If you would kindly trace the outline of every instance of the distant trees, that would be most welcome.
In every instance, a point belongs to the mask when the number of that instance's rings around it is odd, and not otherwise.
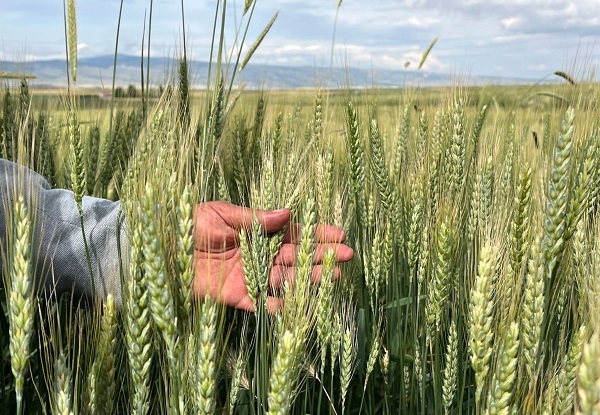
[[[138,89],[134,84],[129,84],[126,88],[122,86],[116,87],[114,91],[114,98],[141,98],[141,93]],[[151,97],[160,97],[165,89],[164,85],[160,85],[155,88],[151,88],[149,95]],[[173,88],[169,85],[165,88],[169,90]],[[147,93],[145,90],[144,92],[145,96]]]
[[[135,85],[131,84],[126,89],[120,86],[115,88],[114,93],[114,97],[117,98],[135,98],[139,97],[138,91]]]
[[[124,87],[116,87],[113,94],[115,98],[125,98],[125,90],[122,88]]]
[[[127,97],[130,98],[136,98],[137,96],[137,90],[135,86],[136,85],[130,84],[127,89]]]

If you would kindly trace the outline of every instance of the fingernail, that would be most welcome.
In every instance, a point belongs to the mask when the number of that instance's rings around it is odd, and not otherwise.
[[[283,208],[284,209],[279,209],[272,211],[275,213],[282,213],[287,211],[287,209]]]

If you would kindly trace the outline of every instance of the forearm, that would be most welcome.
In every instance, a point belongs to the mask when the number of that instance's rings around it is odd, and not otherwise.
[[[104,297],[110,292],[120,301],[121,290],[120,269],[121,260],[124,270],[128,270],[129,249],[124,227],[124,218],[121,212],[119,203],[90,197],[83,197],[84,226],[93,278],[90,274],[78,209],[72,192],[62,189],[52,189],[43,177],[32,171],[0,158],[0,192],[2,196],[3,209],[0,213],[0,234],[5,255],[2,257],[7,258],[6,239],[7,222],[12,217],[9,213],[12,209],[16,192],[22,192],[35,225],[32,250],[33,266],[37,280],[47,292],[54,292],[58,295],[73,290],[76,296],[91,296],[94,288],[96,296]],[[116,238],[119,229],[120,239]],[[119,244],[122,249],[119,256]]]

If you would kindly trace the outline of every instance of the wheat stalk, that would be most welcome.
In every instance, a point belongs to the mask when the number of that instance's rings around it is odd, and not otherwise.
[[[576,384],[577,369],[580,363],[584,343],[586,334],[586,326],[582,325],[573,336],[565,359],[558,375],[557,413],[561,415],[567,415],[572,413],[573,407]]]
[[[576,174],[570,196],[567,218],[568,222],[563,237],[566,242],[570,240],[576,229],[583,215],[588,212],[590,206],[592,206],[595,177],[597,174],[596,166],[598,155],[597,137],[595,133],[590,135],[584,143],[584,147],[580,158],[577,163],[579,168]]]
[[[561,77],[569,83],[573,85],[577,85],[577,84],[573,78],[570,75],[563,71],[557,70],[558,71],[554,71],[554,75]]]
[[[253,305],[254,310],[258,310],[259,286],[258,272],[255,268],[255,264],[253,260],[253,254],[249,242],[247,232],[244,228],[241,229],[239,238],[240,242],[240,246],[244,276],[249,297]]]
[[[418,66],[418,69],[421,69],[426,61],[428,56],[436,43],[438,39],[437,35],[432,41],[428,47],[424,52]]]
[[[357,347],[356,342],[356,335],[353,325],[346,323],[339,327],[341,334],[342,332],[341,343],[340,366],[340,379],[341,391],[340,391],[342,402],[342,409],[341,413],[344,414],[346,406],[346,399],[348,390],[350,387],[350,383],[355,367],[356,351]],[[352,317],[354,316],[346,316],[346,318]]]
[[[541,327],[544,315],[544,272],[542,262],[542,255],[540,251],[541,245],[540,239],[538,236],[531,246],[530,259],[529,257],[527,274],[525,278],[524,287],[521,316],[521,329],[522,349],[523,359],[527,376],[531,379],[536,369],[537,363],[536,359],[541,336]]]
[[[264,28],[255,41],[248,51],[246,55],[239,68],[240,73],[243,70],[250,60],[253,55],[260,45],[275,22],[278,17],[279,13],[277,11],[274,15]]]
[[[424,206],[423,181],[420,180],[411,185],[411,199],[410,220],[408,236],[408,262],[410,273],[411,283],[419,260],[423,222],[424,210]]]
[[[165,273],[156,218],[156,211],[154,190],[150,183],[146,183],[141,205],[142,233],[145,277],[149,296],[149,302],[152,319],[156,328],[161,334],[167,346],[167,351],[171,365],[175,365],[177,361],[177,320],[171,288],[167,280],[167,274]]]
[[[189,317],[192,301],[192,286],[194,277],[193,258],[193,214],[194,204],[192,200],[192,192],[189,185],[186,185],[179,199],[177,210],[178,221],[177,222],[177,265],[181,282],[180,287],[180,303],[182,311],[182,320],[185,321]]]
[[[474,125],[472,129],[471,138],[471,142],[475,150],[479,147],[479,142],[481,134],[487,115],[488,105],[483,105],[480,110]]]
[[[519,175],[518,185],[514,203],[515,206],[511,230],[511,242],[510,263],[513,274],[516,278],[522,267],[526,252],[527,245],[526,243],[529,239],[529,213],[531,198],[531,169],[527,163],[523,167]]]
[[[35,301],[33,285],[32,259],[31,254],[32,250],[31,243],[32,221],[27,210],[23,196],[19,195],[16,199],[14,205],[13,239],[12,256],[9,280],[10,284],[9,309],[8,315],[9,319],[9,347],[12,372],[15,378],[15,389],[17,404],[17,411],[20,415],[23,411],[25,378],[28,369],[31,352],[31,338],[33,334]]]
[[[374,338],[367,360],[367,364],[365,374],[365,379],[363,388],[363,392],[366,391],[368,383],[370,376],[374,369],[378,358],[380,355],[381,344],[380,343],[377,332],[373,334]]]
[[[299,246],[296,263],[297,265],[297,275],[294,288],[296,302],[294,305],[297,313],[304,313],[304,318],[297,320],[300,321],[306,320],[306,309],[309,305],[310,286],[312,281],[313,260],[315,251],[315,232],[316,222],[314,208],[314,200],[312,194],[309,194],[306,199],[303,215],[302,226]]]
[[[143,238],[140,222],[133,229],[131,241],[130,275],[125,304],[126,332],[126,339],[132,388],[130,404],[131,412],[140,415],[147,413],[149,405],[150,383],[150,371],[152,359],[152,339],[151,316],[148,302],[149,295],[145,285],[145,279],[143,273]]]
[[[351,101],[347,103],[346,119],[347,131],[346,131],[348,155],[349,174],[350,174],[352,190],[356,204],[357,214],[364,218],[365,209],[366,209],[364,196],[365,174],[364,151],[360,135],[358,115],[354,105]]]
[[[75,0],[67,0],[68,38],[69,61],[71,72],[71,76],[74,83],[76,82],[77,72],[77,30],[76,9]]]
[[[425,168],[428,155],[429,135],[429,123],[426,110],[421,110],[419,120],[418,145],[422,146],[418,150],[419,156],[416,167],[419,171]]]
[[[333,281],[335,262],[335,254],[333,250],[328,250],[325,254],[323,259],[322,276],[321,282],[319,286],[318,302],[317,323],[316,327],[321,351],[321,373],[323,373],[326,364],[327,352],[332,340],[331,322],[334,314],[334,303]]]
[[[546,207],[544,221],[543,251],[547,270],[552,273],[564,250],[564,234],[567,227],[567,211],[569,192],[569,172],[571,160],[572,141],[574,130],[573,126],[575,113],[571,107],[566,113],[561,123],[561,128],[555,145],[552,166],[549,173]]]
[[[600,413],[600,338],[596,332],[592,337],[583,347],[581,362],[578,369],[578,380],[579,414],[588,415],[594,415]]]
[[[442,313],[445,308],[444,305],[448,298],[452,284],[452,267],[451,260],[452,256],[451,247],[451,237],[449,228],[445,221],[441,223],[438,231],[437,248],[434,275],[430,282],[426,310],[426,321],[427,333],[430,339],[433,339],[435,333],[441,329]]]
[[[446,365],[443,376],[443,386],[442,384],[444,406],[447,414],[449,413],[452,405],[457,387],[456,382],[457,382],[458,362],[458,341],[456,325],[456,321],[453,320],[449,330],[448,342],[445,359]]]
[[[194,351],[196,363],[196,413],[203,414],[213,414],[215,410],[216,404],[215,396],[216,390],[217,348],[216,342],[217,328],[217,304],[207,296],[199,309],[198,333],[196,337],[197,349]]]
[[[514,321],[509,327],[506,336],[497,364],[497,366],[492,385],[492,391],[489,406],[487,412],[491,415],[507,415],[511,413],[511,402],[513,395],[513,386],[516,376],[516,368],[518,360],[517,355],[519,345],[518,332],[518,324]]]
[[[322,93],[321,89],[318,89],[316,94],[314,107],[313,120],[313,140],[318,143],[321,142],[323,135],[323,100]]]
[[[71,161],[71,181],[75,197],[81,215],[82,213],[82,200],[85,194],[87,188],[86,181],[86,176],[84,154],[84,150],[79,127],[75,112],[72,108],[69,112],[68,125],[70,149]]]
[[[247,362],[248,357],[244,352],[243,343],[238,352],[238,355],[233,366],[232,380],[229,397],[229,403],[230,411],[234,412],[233,411],[236,405],[241,387],[249,388],[248,382],[245,378],[245,369]]]
[[[466,151],[465,146],[465,141],[464,132],[465,128],[464,113],[464,105],[461,100],[455,104],[453,118],[453,127],[449,150],[449,169],[446,178],[449,185],[449,194],[454,195],[460,194],[464,179],[465,155]]]
[[[492,328],[493,318],[493,307],[494,301],[492,285],[495,263],[495,249],[490,245],[485,245],[481,251],[478,273],[471,293],[470,322],[469,335],[470,339],[471,361],[471,365],[475,373],[476,395],[475,401],[479,408],[484,406],[481,395],[485,384],[485,380],[488,372],[492,355],[491,343],[493,338]]]
[[[376,120],[372,118],[370,125],[369,135],[370,141],[370,149],[371,171],[378,189],[382,204],[387,214],[393,217],[394,206],[395,202],[391,188],[390,181],[385,162],[383,146],[378,124]]]
[[[481,172],[477,172],[473,186],[470,204],[470,208],[467,225],[467,236],[469,241],[473,241],[477,232],[479,229],[480,217],[484,215],[480,210],[483,203],[481,202],[482,196],[481,194],[483,178]]]
[[[328,146],[322,155],[320,155],[316,167],[316,182],[320,184],[317,188],[318,211],[320,220],[330,220],[331,212],[332,211],[331,202],[333,199],[333,176],[334,172],[333,153],[331,146]]]
[[[481,229],[486,230],[491,226],[491,217],[493,201],[493,184],[494,180],[493,161],[492,157],[488,156],[485,163],[481,180],[481,188],[480,190],[481,194],[479,210],[479,218],[478,224]]]
[[[100,139],[100,128],[96,125],[89,129],[87,144],[87,152],[84,157],[86,161],[85,166],[86,177],[85,181],[87,186],[86,190],[88,195],[92,195],[96,184],[96,177],[98,168],[98,164]],[[72,150],[70,154],[75,154]]]
[[[276,356],[275,355],[271,372],[268,399],[269,409],[267,414],[280,415],[288,414],[292,404],[292,392],[294,388],[297,372],[296,363],[299,345],[299,340],[298,338],[299,332],[297,327],[294,331],[286,330],[279,337]]]
[[[65,353],[62,351],[54,365],[54,386],[55,400],[53,409],[53,413],[57,415],[73,415],[72,404],[72,374],[67,365],[67,358]]]
[[[396,183],[397,183],[402,173],[407,171],[406,165],[407,159],[407,143],[410,126],[410,111],[408,107],[406,107],[403,112],[402,120],[398,127],[396,147],[392,172],[395,178]]]
[[[117,336],[117,312],[114,297],[109,292],[104,307],[99,336],[100,336],[96,351],[96,356],[89,375],[88,384],[89,401],[88,406],[91,413],[111,415],[112,411],[112,406],[115,399],[116,348]]]

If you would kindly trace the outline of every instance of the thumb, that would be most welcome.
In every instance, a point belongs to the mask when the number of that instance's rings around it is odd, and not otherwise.
[[[226,208],[220,211],[221,216],[227,224],[237,230],[250,227],[254,216],[256,216],[263,229],[268,233],[276,232],[289,223],[291,216],[290,209],[268,210],[255,210],[250,208],[227,204]]]
[[[257,217],[259,222],[263,228],[267,233],[270,233],[278,231],[288,224],[291,218],[291,213],[289,209],[280,209],[276,210],[259,210],[253,211]]]

